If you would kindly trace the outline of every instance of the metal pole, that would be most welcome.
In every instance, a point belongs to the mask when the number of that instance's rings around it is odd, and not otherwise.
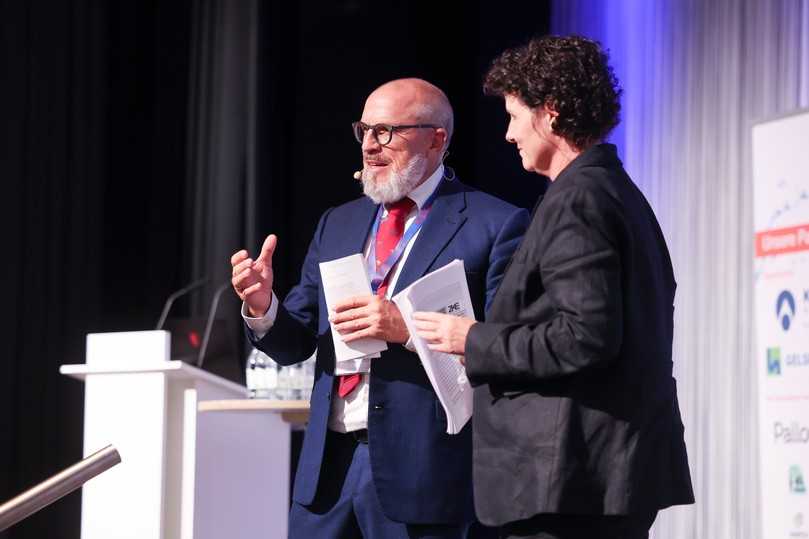
[[[0,506],[0,533],[8,528],[80,487],[89,480],[121,462],[120,455],[113,446],[109,445],[12,499]]]

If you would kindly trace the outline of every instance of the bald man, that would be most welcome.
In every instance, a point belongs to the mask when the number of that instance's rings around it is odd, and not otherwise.
[[[354,134],[362,148],[363,168],[361,176],[365,197],[326,211],[321,217],[304,262],[300,280],[281,303],[273,292],[272,260],[278,238],[270,234],[254,259],[243,249],[232,256],[234,290],[244,302],[242,311],[252,343],[284,366],[300,362],[318,350],[310,417],[296,475],[289,524],[290,538],[462,538],[474,519],[471,476],[471,422],[457,435],[446,434],[447,418],[410,343],[410,337],[398,309],[388,298],[420,277],[456,259],[463,259],[476,315],[482,317],[527,226],[527,212],[464,185],[441,163],[453,132],[453,111],[443,91],[420,79],[400,79],[382,85],[367,98],[361,120],[353,124]],[[377,284],[374,294],[345,300],[328,313],[320,280],[319,263],[362,252],[368,264],[369,277]],[[380,356],[360,363],[350,372],[335,372],[334,344],[329,325],[329,316],[344,342],[369,337],[386,340],[388,347]]]

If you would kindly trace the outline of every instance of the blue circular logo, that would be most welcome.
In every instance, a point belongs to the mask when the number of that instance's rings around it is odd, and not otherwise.
[[[782,327],[784,331],[788,331],[791,325],[791,321],[795,314],[795,301],[793,295],[787,290],[783,290],[779,295],[776,302],[776,315],[780,321]]]

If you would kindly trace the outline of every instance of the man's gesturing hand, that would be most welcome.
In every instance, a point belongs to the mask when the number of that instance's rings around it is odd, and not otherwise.
[[[406,343],[409,337],[409,333],[403,320],[398,308],[393,302],[375,295],[352,297],[335,305],[334,314],[330,316],[330,320],[345,342],[349,342],[359,339],[371,337],[394,343]]]
[[[234,289],[241,300],[245,302],[251,317],[262,317],[269,309],[272,297],[273,274],[272,265],[272,258],[277,242],[277,237],[272,233],[264,241],[259,257],[255,260],[249,259],[247,250],[241,250],[231,256],[232,274],[231,281]]]

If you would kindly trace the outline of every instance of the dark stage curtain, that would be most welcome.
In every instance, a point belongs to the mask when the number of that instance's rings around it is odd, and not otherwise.
[[[285,293],[298,279],[301,264],[318,219],[325,209],[360,196],[362,187],[351,176],[361,165],[361,153],[349,125],[360,117],[366,96],[377,86],[391,79],[410,76],[425,78],[445,90],[455,110],[455,132],[446,164],[454,168],[462,181],[530,209],[545,186],[543,179],[523,171],[515,147],[504,140],[506,121],[502,100],[482,96],[482,79],[491,60],[506,47],[518,45],[531,36],[548,31],[549,11],[547,2],[515,3],[473,2],[428,2],[346,0],[331,2],[259,2],[258,92],[256,138],[257,203],[254,250],[270,231],[280,235],[274,263],[278,291]]]
[[[103,242],[103,190],[107,128],[103,108],[108,96],[102,46],[107,37],[94,19],[101,14],[89,6],[67,6],[35,1],[23,3],[5,2],[0,18],[2,28],[3,82],[0,163],[4,194],[0,216],[4,233],[2,352],[0,366],[0,501],[7,499],[81,457],[82,387],[61,378],[57,370],[60,363],[82,361],[84,333],[101,314],[101,291],[94,285],[102,279],[101,268],[95,260],[101,253]],[[80,497],[73,495],[0,536],[4,538],[43,537],[77,537]]]
[[[0,361],[0,500],[4,501],[82,458],[83,387],[57,373],[59,364],[84,362],[84,334],[95,331],[147,329],[155,324],[164,297],[188,277],[188,254],[181,239],[183,221],[189,22],[187,1],[121,3],[83,0],[61,1],[32,0],[0,3],[0,127],[1,229],[3,233],[1,353]],[[2,534],[3,539],[79,538],[80,494],[76,492]]]
[[[116,2],[98,0],[0,1],[0,93],[0,228],[3,232],[2,295],[0,351],[0,502],[82,458],[82,384],[57,374],[60,363],[83,363],[86,332],[153,329],[166,295],[199,275],[211,275],[214,282],[227,279],[229,253],[242,246],[255,250],[269,231],[281,238],[275,262],[276,288],[281,296],[293,285],[317,219],[326,208],[360,195],[360,187],[350,176],[360,165],[360,151],[348,127],[360,116],[365,96],[382,81],[404,76],[421,76],[444,88],[456,109],[456,132],[448,162],[466,182],[530,208],[543,184],[521,170],[515,149],[503,140],[506,118],[499,100],[482,97],[481,80],[487,64],[498,51],[548,29],[547,3],[519,4],[519,13],[491,3],[346,0],[331,2],[284,2],[191,0]],[[1,535],[0,539],[79,538],[80,494],[76,492]],[[179,302],[178,313],[188,315],[204,313],[211,289],[194,303]],[[222,314],[239,319],[234,296],[227,291]]]
[[[198,0],[193,3],[191,15],[192,26],[190,59],[191,71],[188,128],[186,207],[190,210],[186,218],[191,257],[191,273],[194,278],[209,276],[214,283],[230,282],[230,255],[248,243],[255,243],[250,224],[255,218],[255,177],[256,72],[257,14],[258,0],[229,1],[225,0]],[[192,308],[198,314],[206,314],[211,291],[192,301]],[[223,306],[223,311],[233,310],[233,305]]]

